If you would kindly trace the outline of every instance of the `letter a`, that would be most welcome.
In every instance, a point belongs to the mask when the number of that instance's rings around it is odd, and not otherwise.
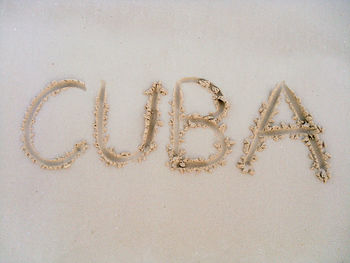
[[[325,182],[330,178],[329,167],[327,161],[330,157],[329,153],[325,152],[325,143],[319,139],[319,135],[324,130],[314,123],[311,115],[303,107],[300,100],[291,89],[289,89],[283,81],[272,91],[267,104],[263,103],[260,109],[259,108],[260,117],[254,120],[255,125],[251,126],[250,129],[253,134],[249,137],[250,141],[246,139],[243,145],[243,150],[244,154],[237,163],[237,167],[244,173],[254,174],[254,170],[252,167],[252,162],[256,160],[255,151],[262,151],[266,148],[265,141],[267,137],[271,137],[276,141],[288,134],[290,138],[302,140],[309,150],[309,158],[313,161],[311,169],[315,170],[315,174],[321,181]],[[280,99],[282,93],[284,93],[285,99],[290,108],[294,114],[293,119],[295,120],[295,124],[287,124],[281,123],[278,125],[273,125],[274,122],[273,117],[278,113],[275,109]]]
[[[105,83],[103,82],[98,96],[96,100],[95,116],[94,129],[95,145],[102,160],[108,165],[112,165],[120,168],[127,164],[128,161],[135,160],[141,161],[145,159],[146,155],[153,151],[156,147],[154,139],[157,128],[156,126],[161,126],[161,121],[159,120],[160,114],[158,107],[158,103],[160,99],[160,95],[166,95],[166,90],[162,88],[161,82],[154,83],[151,88],[145,91],[145,95],[148,95],[148,101],[145,107],[145,112],[144,116],[145,120],[145,125],[143,137],[141,145],[138,147],[137,151],[133,153],[127,152],[118,153],[112,148],[107,148],[106,145],[108,141],[108,135],[105,135],[107,123],[107,115],[109,107],[107,103],[107,98],[105,88]]]
[[[169,159],[169,164],[171,169],[175,169],[181,172],[199,171],[203,170],[210,171],[218,165],[224,165],[225,161],[225,157],[229,154],[234,143],[229,138],[224,136],[224,132],[227,127],[219,122],[226,116],[229,106],[229,105],[219,88],[207,80],[198,78],[184,78],[177,82],[174,92],[172,104],[171,118],[170,122],[171,130],[170,144],[167,148]],[[192,159],[186,157],[184,149],[180,149],[180,143],[183,142],[183,137],[186,131],[192,128],[199,128],[197,127],[208,128],[214,130],[219,140],[214,145],[217,150],[218,150],[216,154],[212,155],[207,159],[196,158]],[[212,94],[217,111],[204,116],[196,114],[184,115],[183,96],[181,88],[181,83],[195,82]]]

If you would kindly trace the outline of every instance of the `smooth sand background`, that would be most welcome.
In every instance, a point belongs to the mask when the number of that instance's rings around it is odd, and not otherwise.
[[[0,139],[0,263],[141,262],[350,262],[350,126],[350,1],[240,1],[235,2],[193,1],[4,1],[0,1],[0,117],[1,122]],[[169,119],[169,102],[176,80],[189,76],[205,77],[219,86],[232,105],[226,121],[227,133],[236,143],[225,167],[217,168],[212,174],[184,175],[169,170],[165,165],[167,158],[165,147],[169,141],[169,125],[162,126],[157,136],[158,148],[143,164],[133,163],[122,169],[107,167],[100,161],[93,145],[92,128],[94,102],[99,90],[101,80],[105,80],[111,109],[109,122],[110,144],[121,150],[133,151],[140,141],[143,130],[143,108],[147,98],[142,93],[153,81],[161,80],[170,93],[161,100],[160,108],[165,124]],[[285,139],[279,142],[268,141],[268,148],[257,156],[256,176],[241,175],[235,165],[242,153],[242,142],[250,133],[248,128],[258,113],[258,109],[276,83],[283,80],[296,92],[317,123],[326,129],[323,137],[333,158],[330,162],[333,178],[326,184],[321,183],[309,168],[308,150],[301,142]],[[21,151],[20,128],[24,113],[31,100],[51,81],[65,78],[75,78],[86,82],[87,92],[71,89],[49,100],[40,112],[35,126],[37,147],[43,156],[51,157],[68,150],[80,139],[87,139],[91,147],[68,170],[52,171],[43,170],[29,161]],[[209,96],[199,88],[188,88],[185,92],[185,110],[205,113],[214,109]],[[186,147],[193,156],[210,152],[212,137],[210,132],[204,130],[188,133]],[[291,114],[282,103],[280,119],[290,119]]]

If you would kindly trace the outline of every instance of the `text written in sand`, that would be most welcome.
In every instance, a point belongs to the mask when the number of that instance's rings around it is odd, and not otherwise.
[[[192,77],[179,80],[176,84],[171,102],[170,137],[170,143],[167,148],[169,159],[168,163],[169,167],[182,173],[190,172],[211,171],[219,165],[225,165],[227,156],[231,153],[234,142],[225,135],[226,125],[223,121],[229,110],[229,105],[220,88],[206,79]],[[326,182],[330,177],[328,160],[331,156],[325,149],[325,143],[319,138],[324,129],[314,123],[312,116],[302,105],[301,101],[285,83],[281,81],[272,91],[267,102],[262,104],[259,110],[259,117],[254,120],[254,125],[250,126],[251,134],[243,143],[243,155],[236,164],[242,173],[255,174],[252,163],[257,159],[256,152],[266,149],[266,141],[268,137],[277,141],[285,136],[302,141],[307,147],[309,151],[309,157],[312,161],[311,168],[322,182]],[[132,152],[117,152],[114,147],[107,146],[108,139],[107,130],[108,110],[106,86],[102,81],[102,86],[96,99],[94,124],[93,122],[95,145],[102,161],[107,165],[111,165],[119,168],[124,166],[130,161],[143,161],[149,153],[156,149],[155,137],[157,129],[161,126],[160,113],[158,106],[161,97],[168,94],[160,82],[156,82],[144,92],[148,98],[145,106],[144,121],[144,130],[140,145]],[[35,119],[43,105],[50,96],[58,95],[61,91],[71,88],[86,90],[85,84],[78,80],[63,80],[52,82],[33,99],[25,114],[22,126],[23,136],[23,150],[28,158],[45,169],[61,169],[70,167],[80,155],[86,151],[88,144],[86,140],[82,140],[76,143],[71,151],[54,158],[44,158],[36,149],[34,143],[34,132],[33,127]],[[210,154],[207,158],[189,158],[181,145],[184,141],[184,136],[187,131],[197,128],[202,128],[214,130],[216,140],[214,144],[217,153]],[[211,94],[216,111],[203,116],[198,114],[186,114],[183,104],[184,98],[181,87],[183,83],[194,83]],[[276,109],[283,95],[293,114],[293,123],[282,123],[275,124],[273,117],[278,113]]]

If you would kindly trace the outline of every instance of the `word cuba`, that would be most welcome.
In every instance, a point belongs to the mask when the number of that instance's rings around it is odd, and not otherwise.
[[[168,163],[169,167],[182,173],[197,171],[211,171],[219,165],[225,165],[227,155],[231,153],[234,143],[229,137],[225,136],[226,125],[223,121],[227,114],[230,107],[221,90],[211,82],[202,78],[189,77],[179,80],[176,84],[171,102],[170,123],[170,142],[166,149],[169,157]],[[311,114],[306,111],[300,100],[291,89],[287,87],[285,83],[281,81],[272,91],[267,101],[261,105],[258,116],[250,128],[251,134],[243,143],[243,153],[236,165],[242,173],[254,175],[253,162],[257,160],[256,151],[263,151],[266,147],[266,139],[271,138],[277,141],[287,135],[292,139],[300,139],[309,149],[309,157],[312,161],[311,168],[322,182],[326,182],[330,178],[329,165],[327,161],[331,155],[325,151],[325,144],[319,137],[324,130],[314,123]],[[141,142],[134,152],[118,152],[112,147],[108,146],[108,140],[107,127],[109,106],[107,102],[107,97],[105,83],[103,82],[97,97],[94,114],[95,118],[93,125],[94,131],[95,146],[103,162],[107,165],[111,165],[119,168],[124,166],[130,161],[144,161],[146,156],[156,149],[155,137],[158,127],[162,125],[160,120],[159,101],[167,92],[160,82],[156,82],[144,93],[148,98],[145,108],[144,119],[144,130]],[[23,150],[28,158],[45,169],[61,169],[70,167],[73,163],[89,147],[85,139],[75,144],[72,150],[56,158],[43,158],[35,148],[33,127],[35,119],[41,108],[51,95],[56,95],[62,91],[71,88],[78,88],[82,90],[87,90],[83,81],[68,79],[69,80],[53,81],[33,99],[25,114],[22,126],[23,136]],[[215,133],[216,139],[215,145],[216,152],[205,158],[190,158],[186,156],[186,151],[180,146],[184,141],[184,136],[189,129],[204,128],[212,129]],[[198,114],[187,114],[184,109],[182,87],[182,83],[194,83],[203,88],[211,94],[216,111],[203,116]],[[278,113],[276,109],[282,96],[293,113],[293,123],[282,123],[275,124],[273,117]]]

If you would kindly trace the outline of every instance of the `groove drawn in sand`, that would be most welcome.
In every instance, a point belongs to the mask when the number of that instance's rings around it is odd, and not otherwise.
[[[200,170],[210,171],[219,165],[225,165],[225,157],[229,154],[234,143],[230,138],[223,136],[226,129],[226,125],[220,123],[227,113],[229,108],[229,104],[218,87],[207,80],[199,78],[189,77],[191,78],[184,78],[177,82],[174,91],[173,100],[171,103],[172,107],[170,124],[171,129],[170,144],[167,148],[169,159],[169,165],[171,169],[175,169],[181,172],[202,171]],[[207,159],[199,158],[187,158],[185,155],[185,149],[180,148],[180,144],[184,142],[183,137],[188,130],[192,128],[200,128],[209,128],[214,130],[218,140],[214,143],[214,147],[217,149],[217,153],[210,155]],[[216,107],[216,112],[210,113],[206,116],[202,116],[198,114],[194,114],[186,115],[183,105],[183,94],[181,88],[181,83],[193,82],[198,84],[213,95],[214,103]]]
[[[303,107],[300,100],[291,89],[289,89],[283,81],[272,91],[267,104],[263,103],[259,110],[260,117],[254,120],[255,125],[250,127],[252,134],[248,139],[244,140],[243,147],[244,154],[237,163],[237,166],[243,173],[254,174],[254,170],[252,164],[256,159],[256,151],[263,151],[266,147],[265,141],[267,137],[271,137],[276,141],[288,134],[291,139],[300,139],[308,148],[310,152],[309,157],[313,162],[311,166],[311,170],[315,170],[315,174],[321,181],[326,182],[330,177],[329,167],[327,160],[331,157],[330,154],[325,151],[325,143],[319,139],[319,134],[323,132],[322,128],[314,123],[311,115]],[[285,100],[294,114],[293,117],[295,124],[286,124],[282,122],[278,125],[273,125],[274,122],[273,117],[279,112],[275,109],[278,104],[282,93],[284,93]]]
[[[145,126],[141,145],[138,147],[137,151],[133,153],[127,152],[117,153],[114,148],[107,147],[108,138],[107,131],[107,125],[109,105],[107,103],[107,97],[105,89],[105,83],[102,81],[102,86],[96,100],[95,115],[94,129],[95,145],[101,158],[106,164],[115,166],[119,168],[122,167],[132,160],[136,160],[140,161],[145,160],[147,154],[156,149],[156,145],[154,138],[157,130],[157,126],[161,126],[162,124],[160,120],[160,113],[158,108],[158,104],[160,99],[160,95],[166,95],[167,91],[162,86],[160,82],[154,83],[151,88],[144,92],[149,97],[145,107]]]
[[[87,149],[87,142],[83,140],[74,145],[74,147],[71,151],[66,153],[61,156],[51,159],[42,158],[35,148],[34,143],[34,137],[33,126],[35,122],[35,119],[40,110],[42,106],[48,99],[50,95],[54,96],[66,89],[71,88],[78,88],[86,91],[85,85],[83,82],[76,80],[63,80],[57,82],[55,81],[49,84],[38,96],[34,98],[29,107],[25,115],[22,126],[23,136],[22,138],[23,142],[23,146],[22,148],[28,158],[30,158],[34,163],[38,163],[42,168],[47,169],[57,169],[68,168],[79,156],[82,153]]]

